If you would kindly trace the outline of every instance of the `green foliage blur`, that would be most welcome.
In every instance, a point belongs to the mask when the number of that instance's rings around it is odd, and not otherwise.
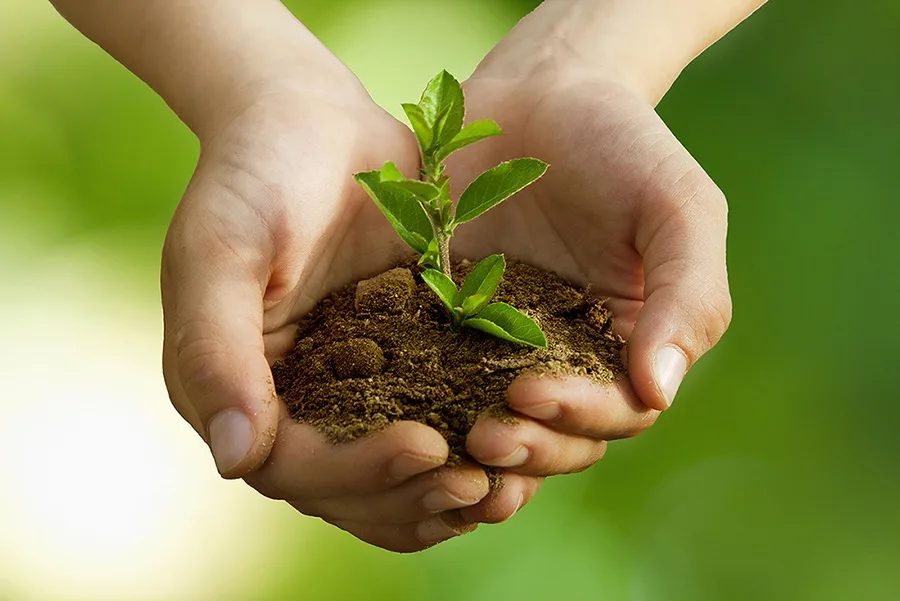
[[[307,519],[286,511],[272,534],[271,571],[248,575],[262,599],[484,600],[523,599],[669,601],[816,600],[900,600],[900,423],[898,277],[900,202],[897,180],[900,157],[900,3],[888,0],[844,4],[798,0],[771,4],[691,65],[659,106],[659,113],[726,193],[730,202],[729,264],[735,305],[735,323],[721,344],[691,372],[673,410],[638,439],[613,443],[604,461],[584,474],[548,480],[538,497],[514,519],[414,556],[397,556],[367,546],[325,525],[296,526]],[[137,303],[156,303],[157,258],[168,222],[199,154],[196,141],[149,89],[37,2],[14,0],[0,14],[40,24],[0,39],[0,246],[4,259],[24,265],[85,238],[97,240],[119,268],[122,285]],[[290,8],[361,77],[377,101],[396,114],[401,101],[417,97],[422,82],[444,67],[461,78],[472,72],[479,58],[536,2],[512,0],[292,0]],[[14,294],[17,282],[0,269],[1,294]],[[426,32],[411,24],[432,22]]]

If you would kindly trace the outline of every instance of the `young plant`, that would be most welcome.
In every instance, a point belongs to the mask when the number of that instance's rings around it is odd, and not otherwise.
[[[549,165],[535,158],[520,158],[505,162],[481,174],[463,192],[454,206],[451,196],[449,179],[444,173],[444,161],[453,153],[483,139],[502,134],[498,125],[492,120],[477,121],[463,127],[465,112],[464,96],[459,82],[445,70],[428,83],[418,104],[402,104],[418,141],[421,154],[421,179],[407,179],[391,161],[380,170],[358,173],[355,177],[405,242],[420,255],[419,264],[425,268],[422,278],[448,308],[454,328],[471,327],[510,341],[542,348],[547,346],[546,338],[534,320],[506,303],[490,303],[505,270],[505,258],[501,255],[492,255],[484,259],[474,268],[459,289],[453,281],[450,258],[450,240],[458,226],[474,219],[531,184],[546,172]]]

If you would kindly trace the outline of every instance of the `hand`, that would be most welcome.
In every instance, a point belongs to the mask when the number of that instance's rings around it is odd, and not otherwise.
[[[477,258],[499,250],[559,274],[579,284],[590,284],[595,293],[608,298],[618,332],[627,339],[628,378],[606,388],[580,378],[518,380],[509,388],[509,403],[522,416],[514,427],[486,417],[478,422],[467,440],[468,451],[479,461],[522,476],[540,477],[583,470],[602,457],[608,440],[632,436],[648,428],[671,403],[686,371],[721,338],[731,319],[731,306],[725,266],[726,203],[721,192],[655,114],[650,100],[602,71],[584,68],[574,59],[527,69],[515,30],[488,58],[465,85],[470,120],[495,118],[506,135],[479,144],[476,150],[458,152],[448,168],[453,181],[464,184],[498,162],[521,156],[534,156],[551,164],[547,176],[512,199],[459,229],[454,241],[458,253]]]
[[[296,322],[331,290],[388,267],[407,252],[383,216],[349,174],[374,169],[391,159],[410,174],[418,167],[417,148],[408,129],[379,109],[353,79],[353,95],[342,89],[340,104],[324,102],[290,90],[270,91],[202,140],[202,153],[195,175],[173,219],[163,252],[162,291],[165,317],[164,374],[174,406],[211,447],[218,469],[225,478],[242,478],[266,496],[287,501],[303,513],[320,517],[375,545],[398,551],[418,550],[469,530],[503,509],[488,493],[488,481],[481,468],[470,465],[453,470],[441,468],[447,458],[447,444],[435,430],[414,422],[400,422],[378,434],[350,444],[333,446],[311,427],[293,421],[273,391],[270,363],[293,347]],[[457,510],[470,505],[466,520]]]

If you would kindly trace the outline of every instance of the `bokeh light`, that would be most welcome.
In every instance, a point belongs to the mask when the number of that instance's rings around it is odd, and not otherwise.
[[[159,322],[155,307],[120,302],[126,295],[91,247],[69,246],[64,254],[29,263],[16,275],[6,263],[0,273],[17,276],[14,293],[0,299],[0,311],[12,318],[0,333],[0,363],[3,367],[3,394],[0,398],[0,472],[3,476],[0,515],[4,516],[0,550],[4,591],[17,599],[112,599],[225,598],[246,583],[241,570],[263,569],[269,542],[260,527],[270,521],[269,507],[244,487],[223,483],[216,475],[200,441],[165,402],[165,391],[159,371]]]

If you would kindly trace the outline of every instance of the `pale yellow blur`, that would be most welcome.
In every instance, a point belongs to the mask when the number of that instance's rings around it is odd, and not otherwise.
[[[159,366],[160,313],[154,304],[135,304],[127,289],[89,243],[60,250],[56,255],[0,266],[6,285],[0,304],[0,314],[12,316],[0,333],[0,363],[3,367],[3,393],[0,399],[0,508],[4,526],[0,542],[0,575],[4,591],[15,599],[216,599],[251,585],[244,574],[263,569],[272,507],[241,483],[225,483],[218,478],[203,443],[168,405]],[[15,258],[4,252],[3,261]]]

